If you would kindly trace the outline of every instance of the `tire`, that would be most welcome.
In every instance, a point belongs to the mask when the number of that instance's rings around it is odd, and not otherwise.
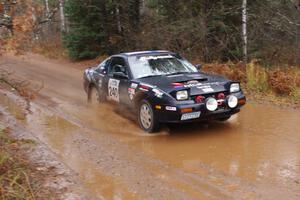
[[[93,86],[89,88],[88,95],[88,102],[91,103],[101,103],[105,102],[106,99],[104,94],[103,92],[98,90],[95,86]]]
[[[230,116],[226,116],[228,117],[225,117],[217,119],[218,121],[222,121],[223,122],[228,120],[232,117]]]
[[[138,121],[140,128],[149,133],[154,133],[158,131],[160,126],[160,125],[155,114],[153,109],[150,103],[146,100],[142,100],[138,108]]]

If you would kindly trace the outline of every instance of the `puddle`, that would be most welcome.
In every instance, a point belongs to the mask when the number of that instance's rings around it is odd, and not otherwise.
[[[32,108],[32,113],[28,114],[25,112],[21,102],[16,103],[8,97],[1,94],[0,99],[0,106],[23,124],[30,130],[34,132],[36,137],[41,141],[47,144],[61,159],[65,163],[73,169],[77,173],[84,184],[93,194],[92,196],[105,199],[118,200],[128,199],[133,200],[137,199],[136,195],[132,193],[118,181],[101,173],[101,170],[87,160],[84,155],[80,155],[80,152],[74,150],[74,139],[78,133],[79,127],[56,115],[49,115],[43,112],[33,105]]]
[[[22,107],[22,103],[24,106],[25,102],[19,102],[20,105],[19,105],[13,101],[10,100],[8,96],[4,95],[3,96],[1,92],[0,99],[0,105],[2,105],[4,109],[5,109],[12,115],[17,119],[20,120],[25,120],[26,118],[26,112]]]
[[[80,114],[69,107],[71,113],[85,122],[85,124],[99,131],[115,135],[123,142],[129,145],[145,152],[153,157],[166,162],[174,166],[196,174],[202,171],[200,166],[212,167],[232,176],[245,178],[251,181],[257,181],[262,180],[272,182],[288,184],[300,178],[300,126],[298,126],[300,113],[299,110],[286,110],[278,108],[252,104],[248,104],[238,115],[234,116],[227,123],[221,123],[215,122],[207,124],[188,124],[171,126],[169,130],[166,130],[167,134],[163,134],[153,137],[142,137],[146,134],[141,132],[138,126],[130,121],[113,113],[113,109],[102,105],[97,108],[85,108]]]

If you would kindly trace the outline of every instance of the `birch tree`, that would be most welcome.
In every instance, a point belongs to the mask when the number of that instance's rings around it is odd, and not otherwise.
[[[49,4],[49,0],[45,0],[46,14],[47,18],[50,12]]]
[[[64,5],[64,0],[59,0],[59,4],[60,16],[61,30],[63,32],[67,31],[66,30],[65,20]]]
[[[243,0],[242,5],[242,32],[243,48],[243,57],[244,63],[246,66],[248,57],[247,46],[248,42],[247,39],[248,35],[247,37],[247,0]]]

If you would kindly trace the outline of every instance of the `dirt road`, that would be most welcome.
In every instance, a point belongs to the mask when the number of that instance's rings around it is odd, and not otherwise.
[[[41,92],[41,96],[32,102],[30,112],[23,117],[18,117],[18,105],[1,95],[0,104],[17,117],[32,134],[57,154],[62,161],[78,175],[86,187],[95,198],[114,199],[240,199],[300,199],[300,110],[291,110],[251,103],[246,106],[239,115],[235,116],[227,123],[212,123],[205,125],[185,125],[163,128],[160,135],[150,136],[142,132],[135,123],[125,117],[118,114],[118,110],[109,105],[90,106],[86,102],[86,97],[82,87],[82,72],[71,63],[50,61],[37,56],[29,56],[22,59],[10,56],[0,57],[0,69],[11,69],[18,75],[35,82],[43,82],[44,88]]]

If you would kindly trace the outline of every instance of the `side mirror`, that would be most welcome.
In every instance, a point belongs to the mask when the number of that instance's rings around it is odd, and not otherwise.
[[[200,64],[196,64],[195,66],[198,70],[199,71],[203,70],[202,69],[202,65]]]
[[[114,72],[113,75],[114,78],[121,79],[128,79],[128,77],[125,73],[121,72]]]

